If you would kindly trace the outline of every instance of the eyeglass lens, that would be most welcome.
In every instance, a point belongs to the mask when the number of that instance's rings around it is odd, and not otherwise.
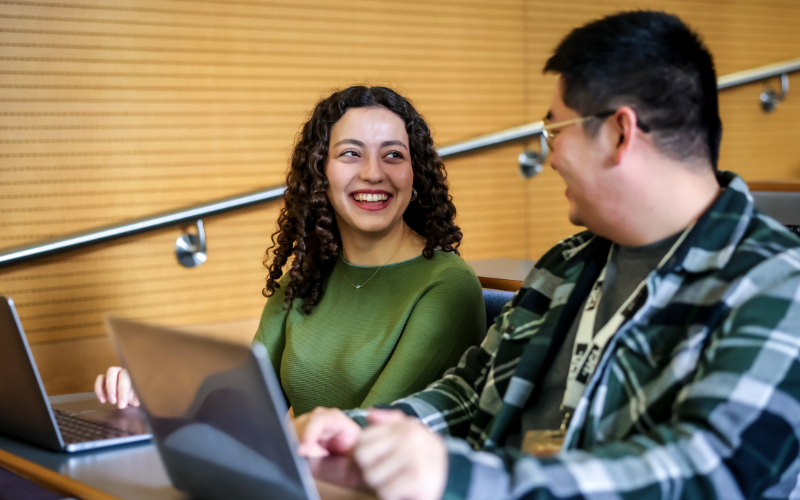
[[[545,140],[545,142],[548,148],[551,152],[554,150],[553,144],[554,140],[554,136],[551,131],[545,130],[542,133],[542,134]]]

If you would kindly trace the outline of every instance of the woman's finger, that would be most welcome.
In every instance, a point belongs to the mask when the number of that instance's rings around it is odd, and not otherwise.
[[[94,387],[94,391],[98,399],[102,403],[106,403],[107,399],[104,390],[105,379],[105,375],[102,374],[97,376]]]
[[[126,369],[121,369],[119,372],[117,387],[118,391],[118,400],[117,404],[120,409],[126,408],[130,399],[130,393],[132,393],[132,389],[131,380]]]
[[[105,384],[106,394],[110,403],[115,404],[117,403],[117,388],[118,376],[121,369],[120,367],[110,367],[106,373],[106,377]]]

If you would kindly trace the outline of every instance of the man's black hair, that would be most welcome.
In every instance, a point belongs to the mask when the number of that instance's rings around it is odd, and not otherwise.
[[[717,167],[722,130],[719,114],[716,76],[712,56],[698,35],[692,31],[676,16],[656,11],[634,11],[612,15],[575,29],[563,39],[545,65],[544,72],[555,72],[562,76],[564,104],[584,116],[610,111],[624,105],[632,107],[640,121],[649,126],[656,146],[664,153],[678,159],[707,158],[713,167]]]

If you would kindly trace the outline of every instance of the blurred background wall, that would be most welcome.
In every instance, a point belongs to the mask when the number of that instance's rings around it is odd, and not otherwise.
[[[800,3],[788,0],[621,1],[457,0],[339,1],[69,0],[59,3],[0,0],[0,245],[5,248],[281,183],[296,132],[318,99],[334,89],[357,83],[391,86],[410,98],[432,127],[439,145],[538,120],[546,113],[556,78],[540,72],[553,47],[571,28],[620,9],[662,9],[679,15],[702,34],[715,56],[719,76],[800,56]],[[116,360],[101,325],[104,311],[174,325],[222,322],[240,325],[232,337],[247,339],[263,305],[264,253],[274,228],[277,204],[205,220],[210,260],[200,267],[188,270],[176,264],[172,247],[181,230],[169,229],[0,271],[0,292],[15,299],[49,394],[89,391],[95,375]],[[577,231],[567,222],[563,182],[549,169],[529,181],[517,176],[517,158],[523,146],[513,146],[446,162],[464,236],[462,255],[467,259],[506,257],[536,259],[559,239]],[[721,93],[724,128],[721,167],[753,180],[800,178],[800,98],[792,95],[771,115],[761,111],[758,100],[762,82]]]

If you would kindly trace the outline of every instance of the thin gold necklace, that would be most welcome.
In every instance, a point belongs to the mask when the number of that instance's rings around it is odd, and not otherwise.
[[[355,289],[359,289],[368,283],[371,279],[375,277],[379,271],[395,257],[399,252],[405,240],[405,235],[397,251],[382,265],[376,270],[374,274],[363,283],[359,285],[354,284],[346,275],[344,271],[343,266],[340,266],[340,270],[345,278]]]

